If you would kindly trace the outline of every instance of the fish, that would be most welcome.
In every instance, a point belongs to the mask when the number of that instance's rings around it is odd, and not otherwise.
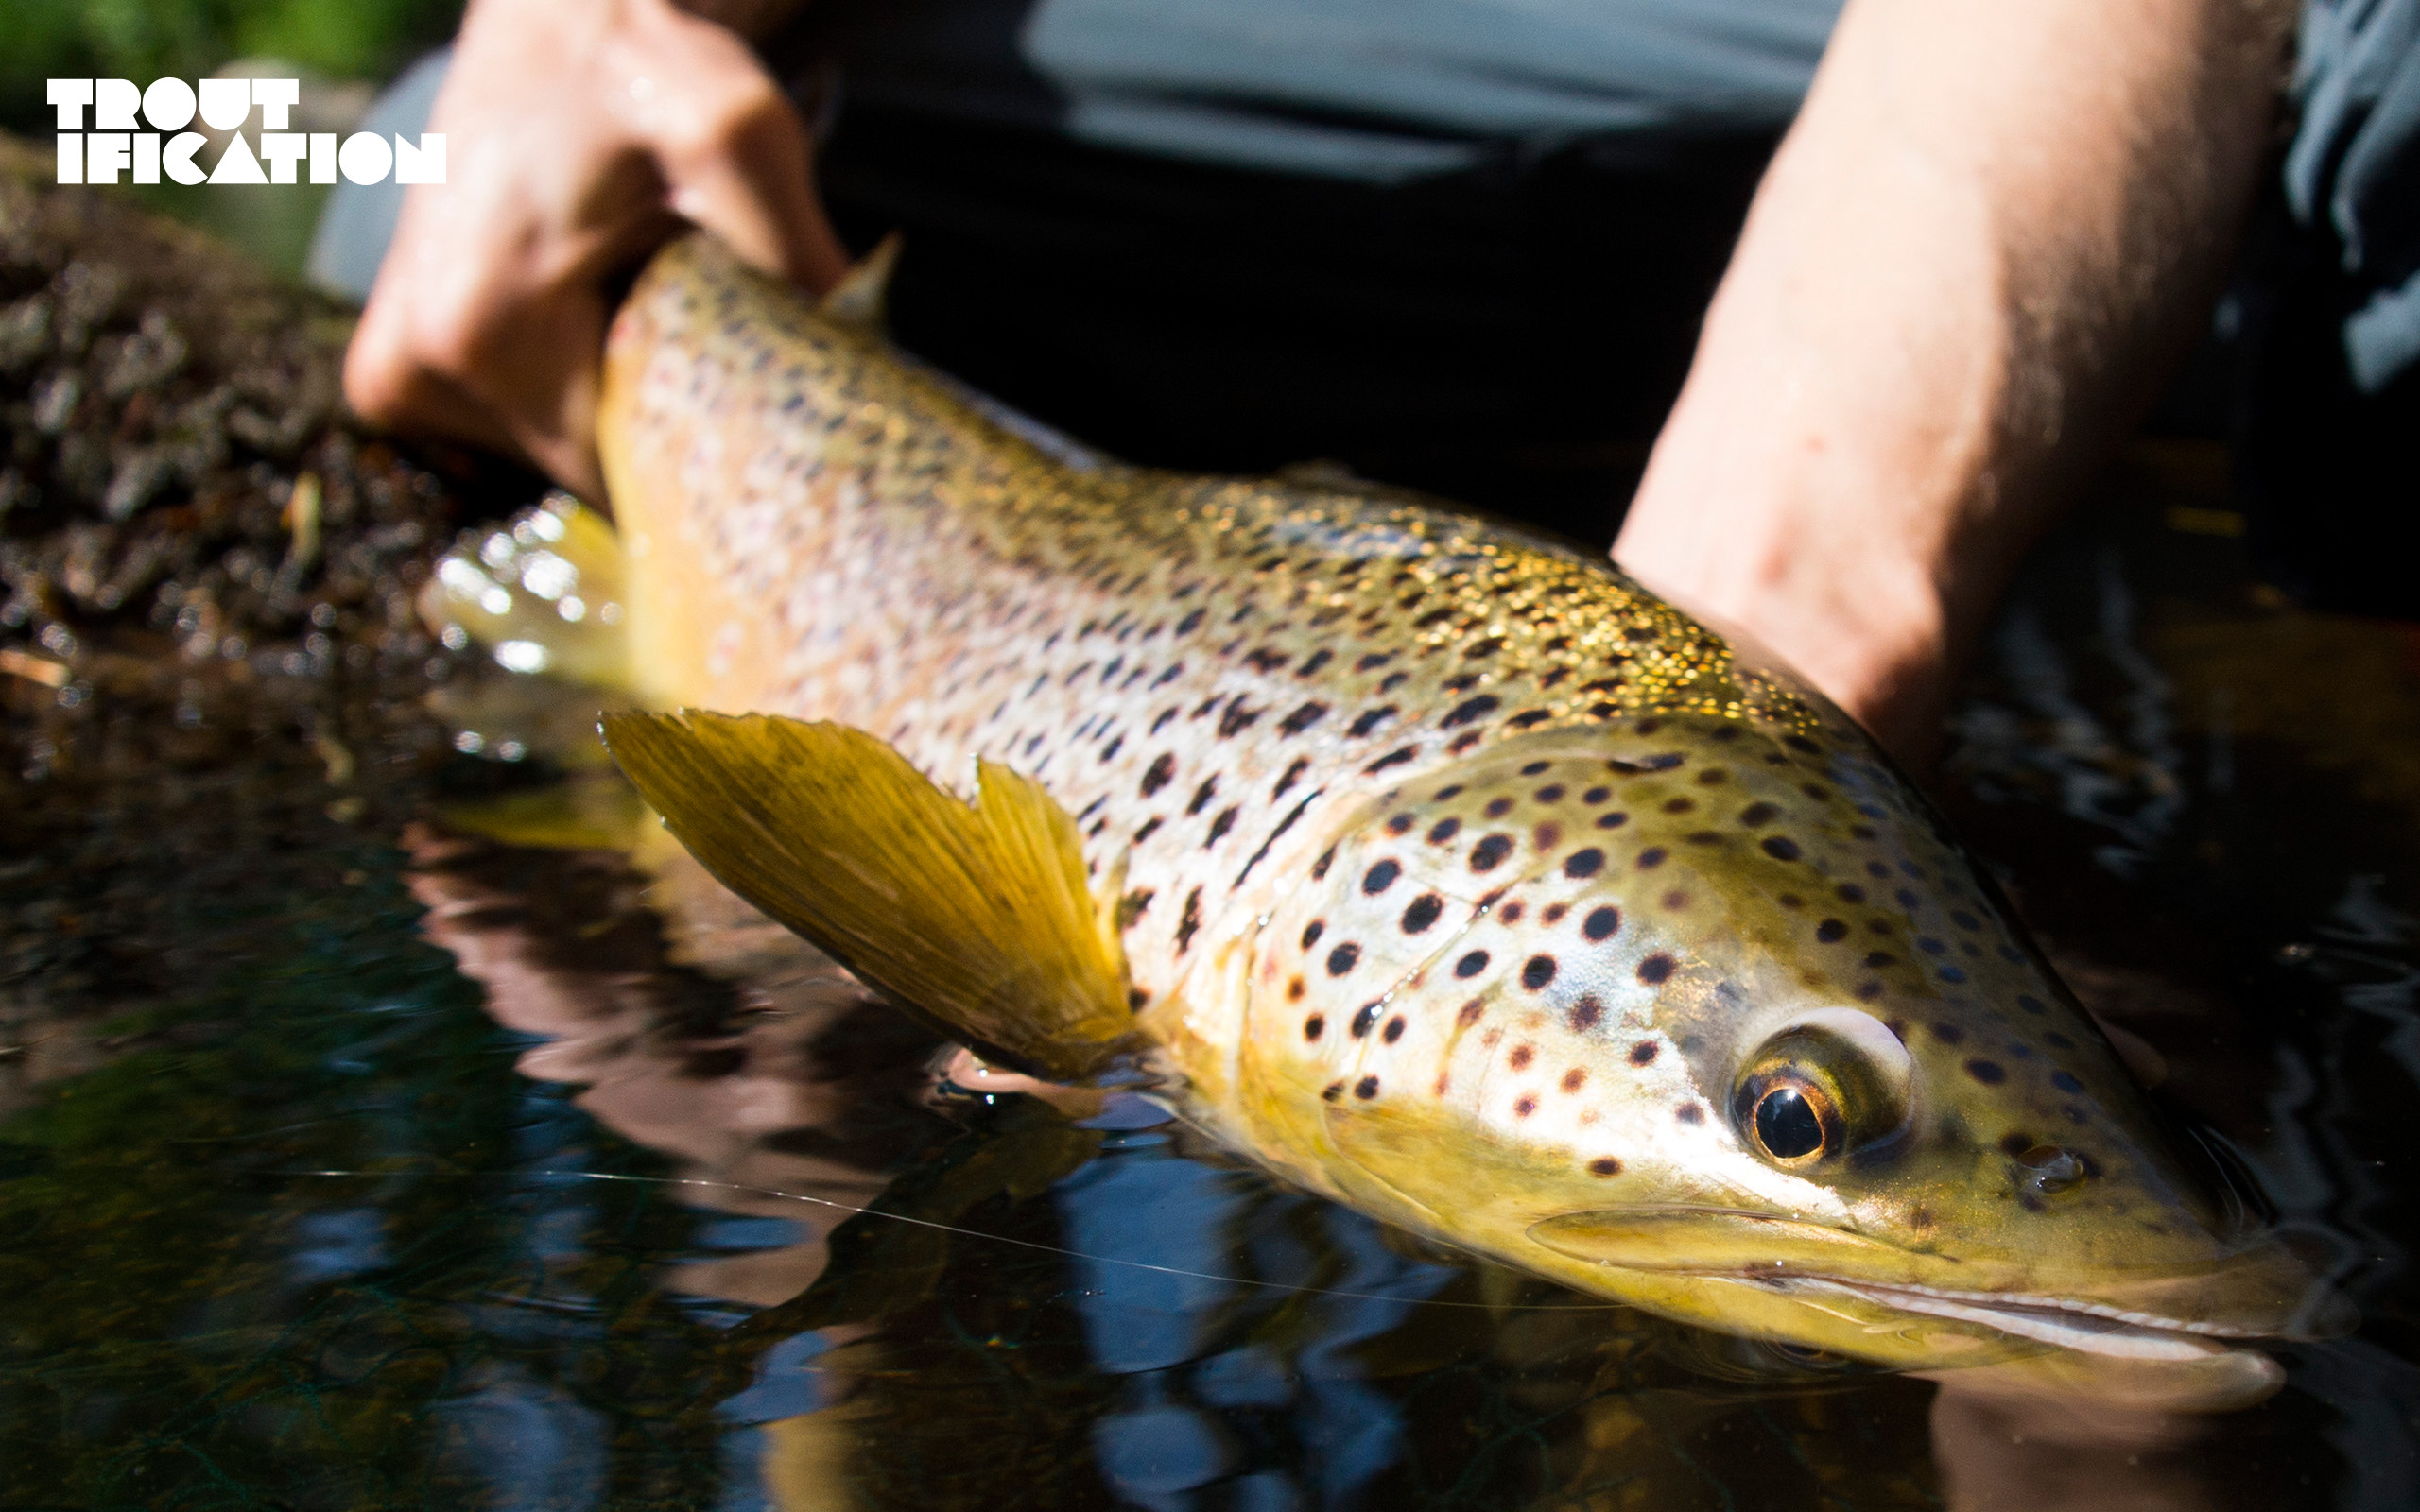
[[[1116,462],[1046,430],[892,348],[879,330],[880,257],[820,307],[698,233],[658,252],[619,307],[605,352],[599,439],[614,525],[618,650],[581,652],[628,694],[600,722],[611,754],[673,834],[723,884],[984,1060],[1056,1083],[1131,1089],[1279,1178],[1432,1240],[1662,1316],[1867,1365],[2193,1410],[2257,1400],[2282,1379],[2260,1341],[2340,1332],[2349,1316],[2205,1150],[2155,1108],[1977,862],[1865,731],[1768,651],[1653,594],[1600,556],[1420,494],[1315,469],[1265,477],[1199,476]]]

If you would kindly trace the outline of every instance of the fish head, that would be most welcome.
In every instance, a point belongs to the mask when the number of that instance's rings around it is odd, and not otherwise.
[[[1620,730],[1521,736],[1377,798],[1270,922],[1255,1027],[1320,1051],[1322,1136],[1349,1173],[1473,1247],[1668,1314],[1907,1369],[2019,1363],[2047,1379],[2107,1378],[2127,1395],[2235,1400],[2273,1386],[2275,1366],[2233,1341],[2310,1332],[2339,1321],[2307,1273],[2195,1143],[2155,1109],[1998,896],[1914,791],[1852,730],[1796,731],[1712,715],[1640,719]]]

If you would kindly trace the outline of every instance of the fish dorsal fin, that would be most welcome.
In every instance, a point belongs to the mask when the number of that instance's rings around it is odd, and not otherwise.
[[[830,321],[878,333],[886,325],[888,288],[898,261],[902,241],[901,233],[893,232],[851,268],[821,301],[819,312]]]
[[[684,711],[608,713],[601,728],[614,758],[676,835],[715,876],[762,911],[825,950],[905,1008],[989,1058],[1063,1082],[1098,1074],[1132,1033],[1120,949],[1087,884],[1076,825],[1035,781],[982,761],[972,804],[940,789],[884,742],[845,725]]]

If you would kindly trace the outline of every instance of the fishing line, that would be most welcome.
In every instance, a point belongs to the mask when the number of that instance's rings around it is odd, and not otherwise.
[[[1073,1249],[782,1190],[700,1177],[674,1177],[585,1171],[546,1169],[511,1173],[414,1173],[321,1169],[261,1174],[299,1177],[365,1178],[436,1176],[459,1180],[516,1180],[548,1177],[648,1185],[692,1187],[770,1197],[823,1207],[854,1214],[890,1220],[942,1232],[1087,1261],[1182,1278],[1303,1295],[1394,1302],[1411,1306],[1481,1310],[1491,1312],[1601,1312],[1620,1310],[1624,1303],[1564,1304],[1504,1304],[1410,1297],[1392,1294],[1352,1291],[1219,1274]]]

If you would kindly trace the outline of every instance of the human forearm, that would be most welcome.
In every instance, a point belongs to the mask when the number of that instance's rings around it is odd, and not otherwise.
[[[1615,553],[1646,581],[1769,641],[1902,752],[1921,759],[1932,741],[1949,662],[1977,635],[2014,562],[2107,442],[2133,421],[2221,277],[2263,159],[2284,66],[2285,0],[1851,0],[1803,112],[1768,174]]]

